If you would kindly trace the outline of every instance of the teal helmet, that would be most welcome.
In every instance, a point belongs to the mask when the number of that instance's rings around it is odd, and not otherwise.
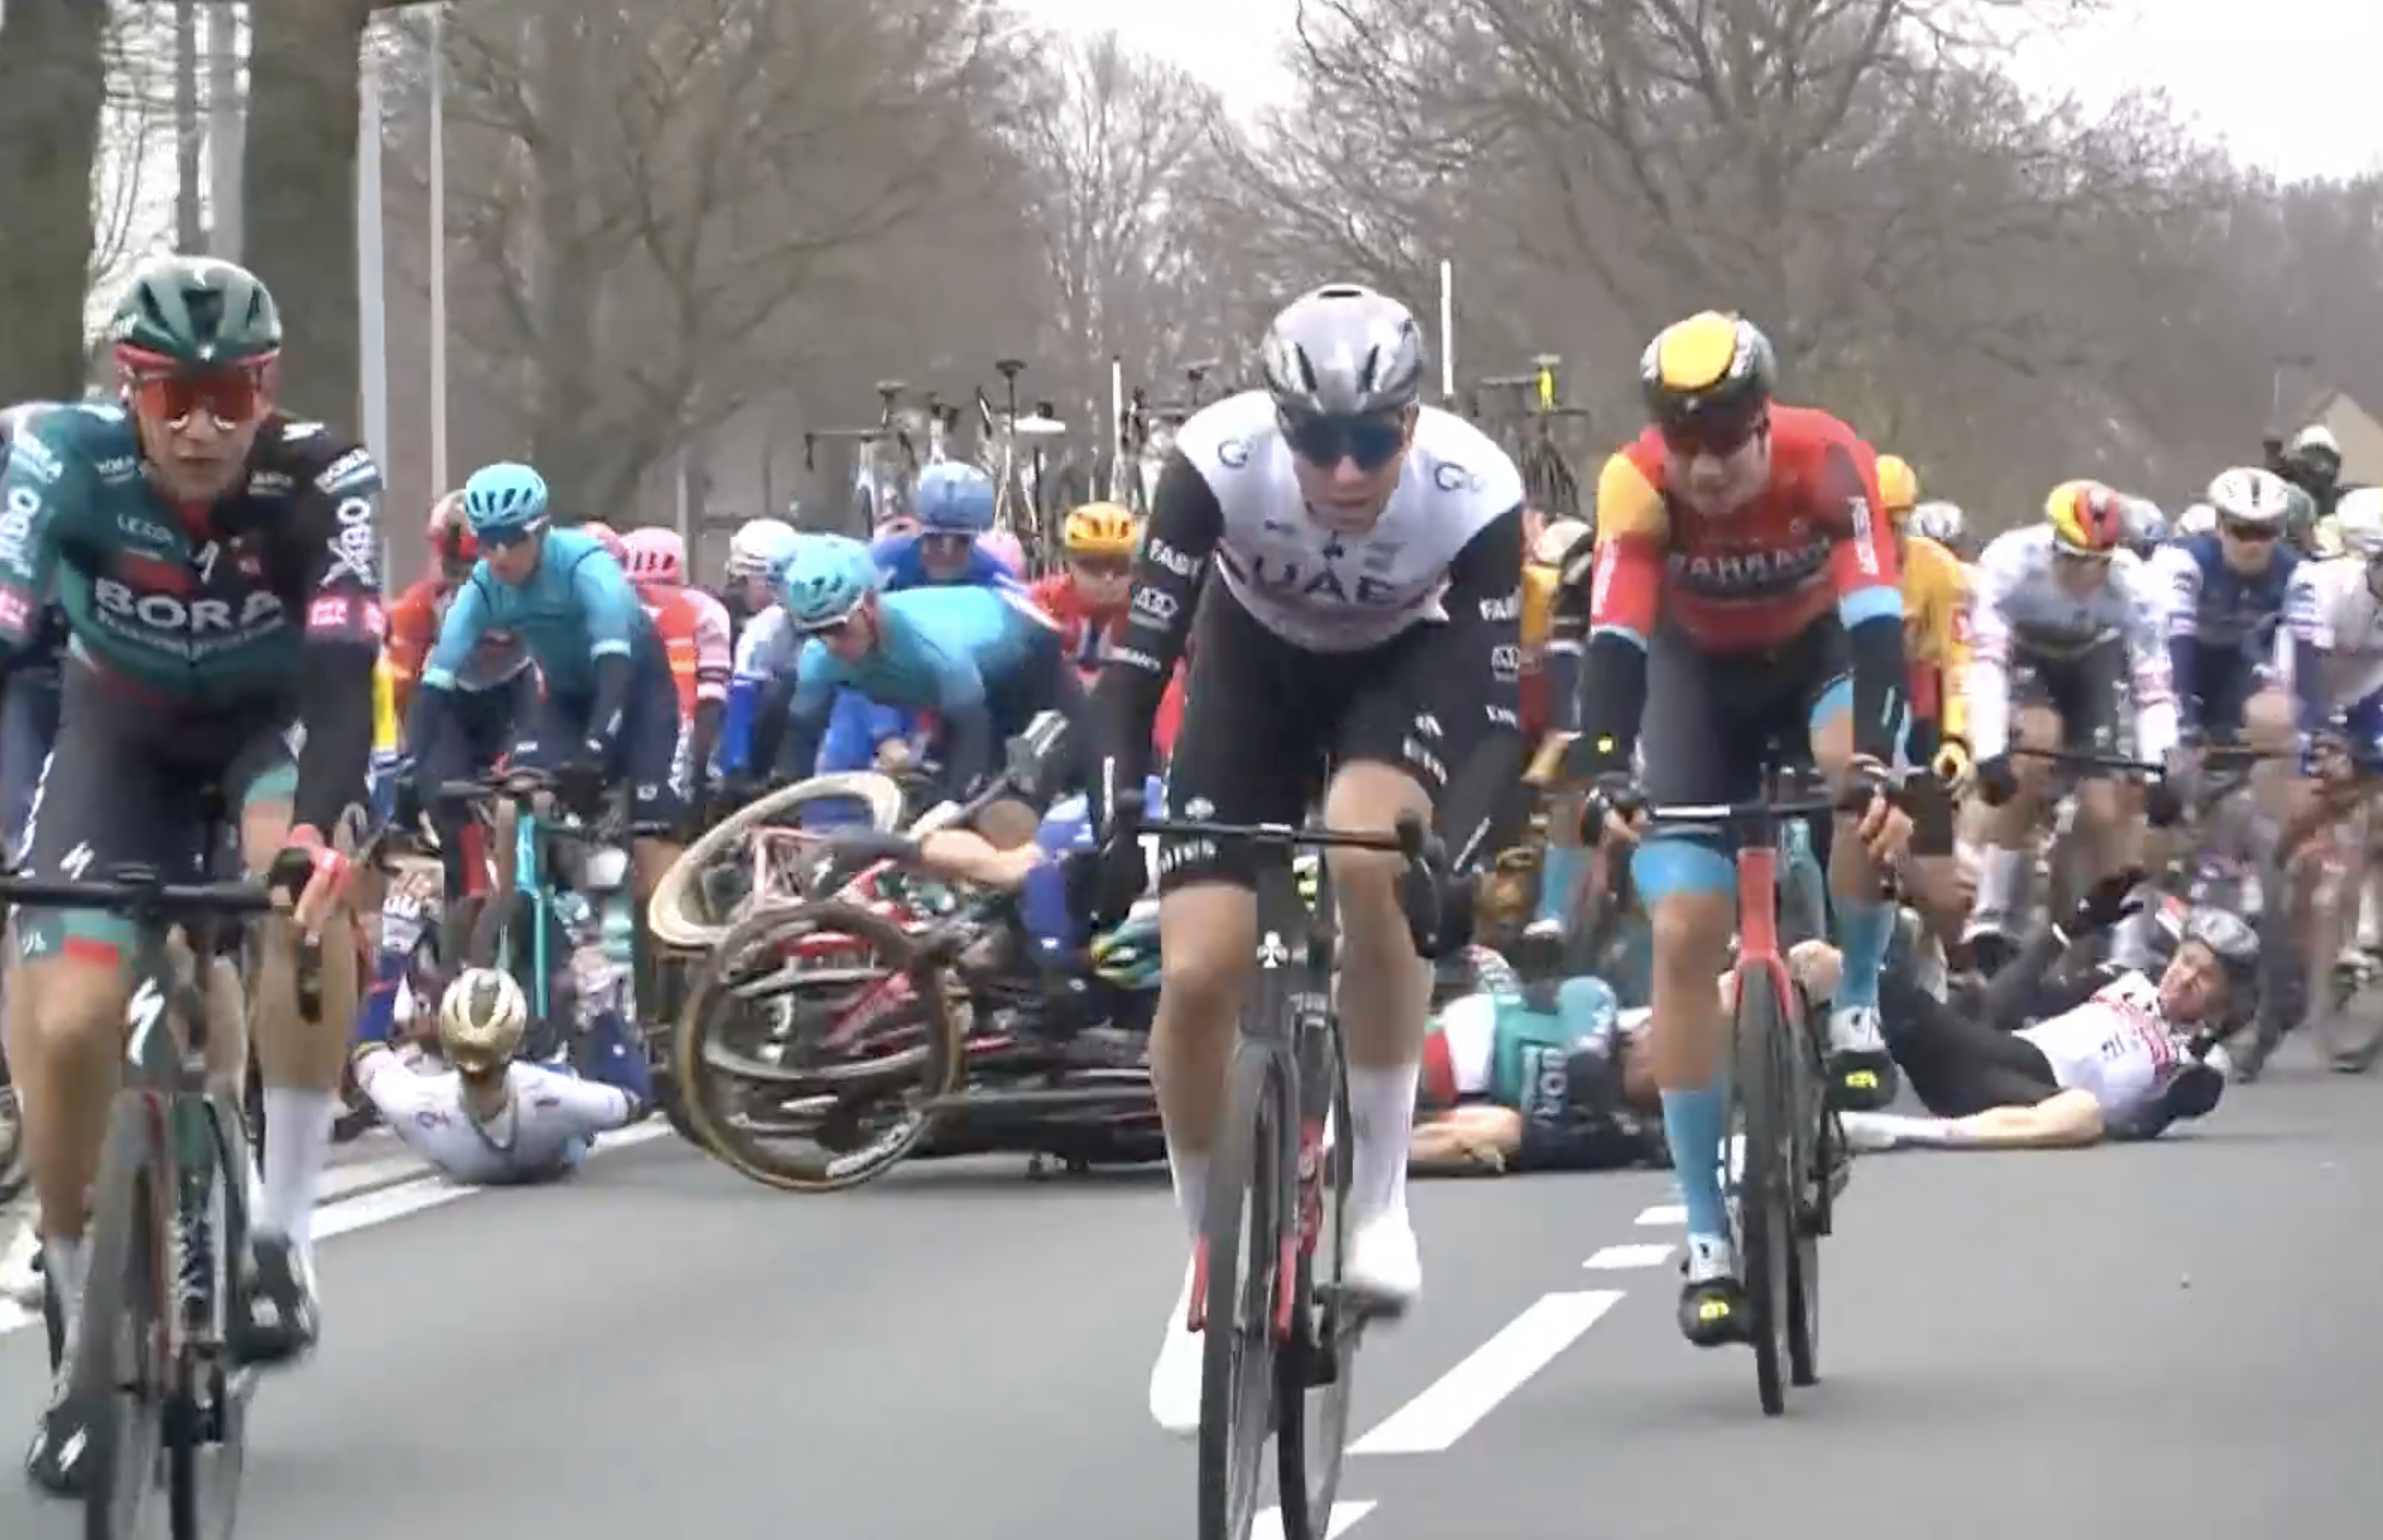
[[[776,576],[776,595],[798,629],[805,632],[830,628],[845,620],[879,589],[880,572],[869,545],[848,536],[804,532]]]
[[[480,468],[469,477],[463,490],[464,515],[472,533],[483,541],[494,540],[500,543],[507,537],[527,532],[546,518],[549,492],[541,476],[532,468],[520,463],[502,462]]]

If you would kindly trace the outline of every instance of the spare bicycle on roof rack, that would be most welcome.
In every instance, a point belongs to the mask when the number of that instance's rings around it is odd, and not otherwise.
[[[1585,517],[1576,476],[1556,433],[1556,423],[1565,419],[1587,424],[1592,416],[1587,408],[1563,403],[1561,396],[1560,355],[1537,354],[1528,373],[1481,378],[1472,392],[1468,413],[1511,454],[1522,477],[1527,504],[1549,519],[1575,519]]]
[[[907,381],[884,378],[874,386],[882,402],[879,422],[869,427],[814,429],[804,433],[805,468],[816,473],[818,447],[823,443],[858,444],[852,480],[853,506],[870,530],[907,515],[912,503],[919,469],[924,465],[950,459],[950,437],[957,424],[959,408],[942,403],[935,391],[925,391],[912,401]]]
[[[1129,507],[1137,516],[1146,517],[1166,457],[1174,446],[1176,430],[1195,412],[1223,393],[1204,395],[1205,380],[1220,364],[1216,358],[1205,358],[1181,366],[1186,388],[1178,398],[1153,399],[1148,386],[1134,386],[1120,411],[1115,444],[1110,458],[1108,499]]]

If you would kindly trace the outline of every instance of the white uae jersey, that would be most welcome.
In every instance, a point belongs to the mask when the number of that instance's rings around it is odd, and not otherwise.
[[[2005,754],[2009,745],[2011,671],[2015,655],[2054,660],[2073,659],[2113,640],[2126,650],[2136,722],[2134,754],[2147,761],[2157,761],[2177,742],[2177,717],[2160,617],[2163,606],[2143,563],[2129,551],[2114,552],[2102,583],[2080,595],[2060,580],[2051,528],[2039,524],[2001,534],[1982,552],[1970,610],[1972,653],[1968,697],[1972,754],[1981,761]]]
[[[1504,451],[1462,417],[1423,406],[1399,485],[1378,521],[1364,531],[1341,530],[1306,505],[1271,396],[1263,390],[1240,393],[1202,409],[1182,424],[1175,446],[1206,481],[1222,512],[1222,533],[1215,548],[1216,568],[1237,600],[1263,626],[1297,647],[1316,652],[1354,652],[1378,646],[1421,622],[1447,619],[1440,602],[1452,560],[1484,529],[1523,501],[1521,477]]]
[[[503,1113],[486,1125],[475,1122],[464,1109],[460,1076],[450,1068],[422,1074],[404,1064],[394,1052],[384,1049],[365,1054],[356,1067],[356,1082],[407,1149],[459,1184],[492,1185],[544,1181],[561,1175],[583,1162],[598,1134],[625,1127],[634,1109],[627,1094],[616,1087],[583,1080],[567,1072],[518,1060],[507,1067],[508,1100]]]
[[[2084,1004],[2016,1034],[2034,1044],[2049,1062],[2062,1089],[2090,1092],[2109,1122],[2123,1123],[2163,1094],[2184,1059],[2172,1040],[2155,984],[2141,972],[2131,972],[2104,986]]]
[[[2297,689],[2297,675],[2312,667],[2318,671],[2317,696],[2336,712],[2383,691],[2383,610],[2369,589],[2366,558],[2351,555],[2299,564],[2286,589],[2284,623],[2277,641],[2276,669],[2286,690]]]

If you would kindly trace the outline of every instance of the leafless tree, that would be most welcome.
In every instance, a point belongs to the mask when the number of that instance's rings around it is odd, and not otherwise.
[[[83,302],[93,250],[92,190],[106,82],[104,0],[10,0],[0,18],[0,206],[7,224],[0,251],[0,401],[79,396],[85,361]]]
[[[902,297],[879,281],[896,247],[935,236],[937,220],[977,202],[1001,175],[982,153],[983,132],[1015,108],[1013,40],[993,12],[971,0],[910,0],[861,7],[830,0],[525,0],[454,14],[449,26],[449,202],[462,351],[519,408],[515,437],[576,509],[624,509],[657,462],[763,400],[782,397],[805,367],[851,336],[854,305],[896,306]]]

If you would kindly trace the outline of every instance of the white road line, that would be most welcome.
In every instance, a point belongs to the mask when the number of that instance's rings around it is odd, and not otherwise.
[[[1637,1216],[1635,1224],[1642,1227],[1684,1226],[1685,1220],[1685,1205],[1656,1205],[1648,1208]]]
[[[355,1186],[352,1176],[342,1183],[342,1172],[326,1173],[326,1186],[334,1190],[318,1206],[313,1238],[322,1241],[384,1224],[485,1191],[479,1187],[452,1185],[437,1179],[428,1166],[421,1166],[418,1177],[353,1197],[342,1197],[336,1189]],[[651,1121],[605,1136],[595,1149],[597,1154],[650,1142],[673,1132],[666,1122]],[[7,1299],[0,1299],[0,1336],[41,1323],[39,1308],[29,1310]]]
[[[1619,1290],[1599,1290],[1549,1293],[1536,1300],[1497,1333],[1357,1442],[1348,1450],[1355,1455],[1443,1452],[1558,1354],[1624,1296]]]
[[[1375,1501],[1335,1502],[1329,1517],[1325,1540],[1337,1540],[1378,1505]],[[1262,1509],[1256,1516],[1251,1533],[1251,1540],[1283,1540],[1285,1527],[1279,1506]]]
[[[1674,1248],[1668,1243],[1626,1244],[1606,1247],[1594,1254],[1582,1264],[1584,1270],[1619,1271],[1658,1268],[1670,1258]]]

